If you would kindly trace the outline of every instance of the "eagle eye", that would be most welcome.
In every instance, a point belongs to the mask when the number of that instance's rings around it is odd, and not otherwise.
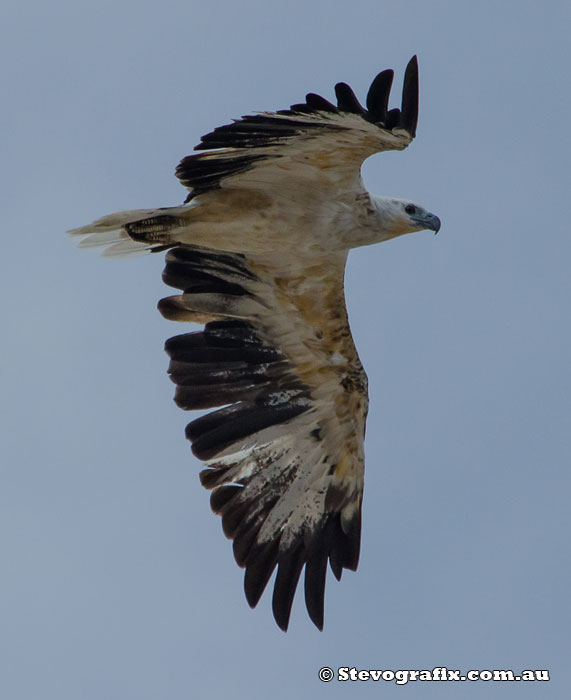
[[[406,213],[411,215],[416,213],[417,209],[415,205],[409,204],[408,203],[405,207],[405,211]]]

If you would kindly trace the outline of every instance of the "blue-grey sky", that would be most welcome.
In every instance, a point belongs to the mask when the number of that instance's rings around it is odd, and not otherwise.
[[[2,139],[2,417],[0,513],[0,695],[11,700],[141,700],[205,698],[475,697],[561,698],[568,692],[571,384],[569,169],[569,8],[568,3],[381,0],[269,2],[265,0],[42,2],[5,2],[1,13]],[[351,253],[346,279],[352,331],[371,383],[362,551],[359,571],[327,583],[325,632],[314,629],[298,596],[287,636],[274,625],[267,593],[255,611],[248,609],[230,547],[197,479],[199,467],[182,432],[189,418],[173,404],[163,340],[185,329],[160,318],[162,256],[113,261],[75,249],[63,232],[118,209],[177,205],[185,195],[172,170],[207,130],[253,110],[284,108],[312,90],[331,98],[335,81],[347,81],[362,98],[378,70],[395,67],[397,96],[406,62],[414,52],[420,57],[421,102],[418,138],[406,152],[377,155],[366,163],[363,176],[371,192],[415,200],[440,216],[444,224],[438,237],[426,232]],[[316,672],[322,666],[382,669],[551,669],[551,683],[320,683]]]

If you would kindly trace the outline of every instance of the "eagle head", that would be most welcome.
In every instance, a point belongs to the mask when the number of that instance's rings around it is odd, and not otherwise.
[[[374,203],[377,216],[380,220],[381,228],[384,235],[383,240],[422,230],[431,230],[436,233],[440,230],[441,224],[439,217],[417,204],[406,200],[392,198],[374,197]]]

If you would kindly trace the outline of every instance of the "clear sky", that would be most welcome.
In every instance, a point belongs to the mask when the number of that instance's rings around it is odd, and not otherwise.
[[[569,658],[571,385],[569,159],[569,5],[562,2],[413,0],[140,2],[119,0],[30,2],[5,2],[0,16],[2,241],[2,416],[0,512],[0,696],[12,700],[144,700],[381,697],[453,698],[562,698],[569,689]],[[287,636],[273,622],[268,594],[252,612],[243,596],[242,577],[197,477],[199,467],[182,432],[189,417],[174,406],[162,342],[185,328],[162,320],[155,305],[167,290],[161,285],[162,256],[113,261],[76,249],[63,232],[118,209],[177,205],[186,194],[172,175],[175,165],[209,129],[254,110],[284,108],[313,90],[331,99],[335,82],[348,81],[363,100],[373,75],[388,66],[396,69],[396,97],[406,63],[414,52],[420,57],[421,105],[417,140],[406,152],[377,155],[364,166],[365,183],[373,193],[413,199],[442,217],[441,234],[420,233],[350,254],[346,291],[353,333],[371,384],[362,551],[359,572],[328,579],[325,631],[315,630],[298,595]],[[320,683],[316,672],[323,665],[379,669],[550,669],[551,683]]]

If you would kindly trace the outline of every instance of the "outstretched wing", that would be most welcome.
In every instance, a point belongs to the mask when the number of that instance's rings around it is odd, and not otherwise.
[[[352,342],[344,303],[343,280],[346,255],[337,253],[321,258],[285,260],[270,256],[246,256],[190,246],[180,246],[169,251],[163,278],[166,283],[184,291],[161,301],[158,309],[170,320],[206,322],[205,330],[172,337],[165,345],[171,359],[169,372],[177,387],[174,401],[185,410],[222,407],[191,422],[185,430],[195,455],[207,463],[200,482],[212,491],[211,508],[222,517],[223,532],[232,539],[235,559],[245,570],[245,594],[252,608],[257,604],[276,566],[277,572],[273,595],[273,612],[278,625],[286,631],[298,580],[305,565],[305,600],[310,617],[321,630],[327,561],[338,580],[344,568],[355,570],[358,562],[364,461],[363,442],[367,405],[366,378]]]
[[[415,55],[405,70],[401,108],[387,109],[394,72],[387,69],[377,75],[368,92],[365,110],[348,85],[339,82],[335,87],[337,106],[315,93],[308,94],[304,103],[292,105],[290,109],[247,116],[207,133],[195,149],[206,152],[185,157],[176,168],[176,175],[190,191],[186,201],[221,188],[233,188],[262,190],[288,188],[294,191],[319,190],[325,198],[342,191],[360,186],[360,167],[364,159],[379,151],[405,149],[415,136],[418,114],[418,67]]]
[[[400,109],[388,109],[389,95],[394,75],[392,70],[384,70],[376,76],[368,92],[365,108],[361,106],[350,87],[342,82],[336,85],[337,106],[313,93],[308,94],[304,103],[292,105],[290,109],[247,116],[221,127],[204,136],[196,149],[204,152],[183,158],[176,170],[177,176],[190,191],[185,203],[193,200],[190,206],[117,212],[69,232],[82,238],[81,247],[107,246],[105,255],[118,256],[163,250],[179,242],[205,245],[230,250],[258,250],[261,240],[266,249],[276,249],[283,229],[289,234],[283,240],[294,241],[300,227],[315,233],[318,240],[328,224],[327,217],[342,209],[350,212],[356,203],[369,200],[360,176],[361,162],[376,152],[405,149],[415,136],[418,113],[418,61],[413,57],[406,68]]]

